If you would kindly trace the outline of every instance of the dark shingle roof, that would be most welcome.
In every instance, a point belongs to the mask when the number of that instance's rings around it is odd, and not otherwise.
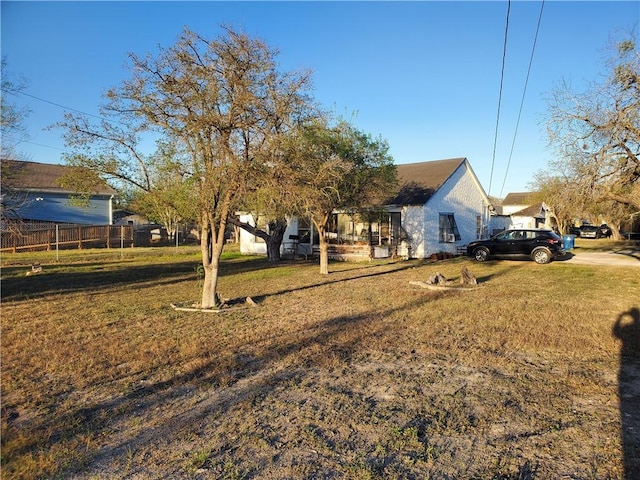
[[[7,160],[2,160],[2,188],[6,189],[53,192],[74,193],[73,191],[60,185],[60,179],[66,174],[70,173],[74,167],[59,165],[34,162]],[[96,186],[94,194],[113,195],[116,191],[104,183]]]
[[[540,202],[513,213],[510,215],[515,216],[519,216],[539,218],[545,218],[544,210],[543,208],[543,204]]]
[[[442,160],[397,165],[397,172],[399,188],[398,194],[393,198],[389,200],[385,203],[399,205],[424,205],[427,201],[466,160],[466,158],[455,158]]]

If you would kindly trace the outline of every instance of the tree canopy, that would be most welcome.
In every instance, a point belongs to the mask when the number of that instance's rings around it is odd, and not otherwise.
[[[550,99],[547,126],[550,143],[557,151],[557,159],[549,164],[550,170],[538,176],[537,186],[551,188],[555,186],[562,189],[567,206],[572,198],[574,216],[587,215],[596,217],[603,212],[609,215],[624,216],[640,210],[640,57],[635,40],[624,40],[617,44],[615,53],[606,64],[607,74],[603,80],[591,82],[586,90],[577,93],[568,82],[563,82],[553,91]],[[550,177],[556,176],[556,181],[549,182]]]
[[[325,235],[330,216],[334,210],[372,207],[381,201],[396,184],[396,172],[387,142],[381,138],[373,138],[359,130],[346,121],[341,121],[332,127],[325,122],[317,122],[301,127],[290,136],[287,153],[289,159],[287,175],[295,183],[296,210],[311,219],[319,235],[320,247],[320,273],[328,274],[328,248]]]
[[[68,114],[61,124],[67,131],[67,144],[75,150],[67,159],[68,163],[87,166],[115,180],[125,182],[149,193],[154,193],[152,160],[142,149],[143,141],[150,134],[176,144],[180,155],[171,157],[172,170],[182,172],[189,182],[201,232],[201,251],[205,276],[201,304],[204,309],[216,306],[218,269],[228,217],[243,195],[252,188],[262,172],[274,138],[290,126],[304,119],[312,103],[307,94],[311,80],[309,72],[279,72],[275,60],[277,53],[261,41],[226,27],[222,35],[211,41],[185,28],[174,46],[159,49],[158,55],[129,56],[129,79],[106,92],[107,103],[101,108],[102,122],[94,126],[85,116]]]

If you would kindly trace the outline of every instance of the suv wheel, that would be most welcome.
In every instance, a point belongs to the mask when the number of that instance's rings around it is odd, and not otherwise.
[[[539,264],[548,264],[551,260],[551,253],[548,249],[543,247],[540,247],[533,250],[531,256],[534,261]]]
[[[483,247],[479,248],[477,248],[473,253],[473,255],[476,261],[481,262],[488,260],[489,256],[489,250]]]

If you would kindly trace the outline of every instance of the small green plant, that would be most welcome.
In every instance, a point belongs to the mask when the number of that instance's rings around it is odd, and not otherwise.
[[[193,472],[204,467],[212,452],[210,448],[205,447],[193,452],[188,463],[187,468],[188,470]]]
[[[194,267],[197,283],[198,281],[198,288],[202,288],[203,281],[204,277],[204,268],[202,264],[198,264],[198,265]]]

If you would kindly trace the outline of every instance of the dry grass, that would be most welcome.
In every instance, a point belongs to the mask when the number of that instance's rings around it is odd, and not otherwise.
[[[624,478],[623,455],[638,460],[640,449],[626,437],[622,444],[619,369],[640,360],[620,356],[620,341],[611,334],[616,318],[639,307],[639,269],[507,261],[476,264],[461,258],[437,262],[332,263],[330,276],[320,277],[313,263],[286,263],[273,267],[260,258],[226,257],[220,290],[224,297],[252,297],[260,306],[219,314],[175,312],[169,303],[199,299],[198,252],[168,249],[104,258],[77,255],[63,263],[44,264],[44,273],[28,277],[13,255],[2,258],[2,478],[280,478],[492,478],[496,479],[563,478]],[[456,281],[464,264],[479,278],[480,286],[472,291],[429,291],[408,284],[439,272]]]

